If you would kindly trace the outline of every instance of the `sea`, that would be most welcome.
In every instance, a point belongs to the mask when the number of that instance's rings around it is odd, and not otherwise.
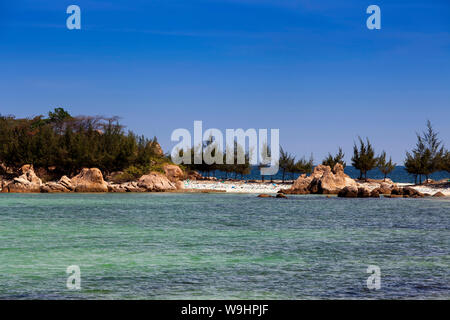
[[[316,195],[294,195],[286,199],[257,198],[255,194],[212,194],[136,193],[106,194],[0,194],[0,299],[450,299],[450,202],[449,198],[391,199],[349,199]],[[69,266],[79,268],[79,289],[73,286]]]

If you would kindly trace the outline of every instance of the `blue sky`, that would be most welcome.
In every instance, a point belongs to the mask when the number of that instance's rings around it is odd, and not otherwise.
[[[82,0],[62,1],[18,0],[0,2],[0,113],[21,116],[44,114],[54,107],[62,106],[75,115],[118,115],[129,129],[151,137],[156,135],[166,152],[171,149],[170,135],[175,128],[193,129],[193,120],[202,120],[205,128],[279,128],[282,147],[299,156],[313,154],[318,163],[329,151],[334,152],[342,145],[349,161],[354,140],[360,135],[371,139],[377,151],[384,149],[400,164],[403,160],[405,151],[415,144],[415,132],[424,128],[426,119],[431,120],[445,143],[450,144],[450,3],[446,0],[437,1],[413,0],[370,1],[292,0],[224,0],[90,1]],[[382,30],[367,30],[365,9],[373,3],[381,7]],[[66,29],[66,9],[71,3],[81,7],[82,30]]]

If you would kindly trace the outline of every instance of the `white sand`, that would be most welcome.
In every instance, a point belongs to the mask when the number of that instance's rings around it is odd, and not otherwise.
[[[185,180],[184,183],[186,189],[209,190],[221,190],[232,193],[277,193],[281,189],[286,189],[291,187],[291,184],[273,183],[268,182],[264,183],[248,183],[241,181],[237,182],[227,181],[223,182],[219,181],[191,181]]]

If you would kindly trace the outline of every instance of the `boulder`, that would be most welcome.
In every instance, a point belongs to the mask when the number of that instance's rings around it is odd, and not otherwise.
[[[274,196],[267,194],[260,194],[256,197],[263,198],[271,198]]]
[[[139,179],[137,184],[139,188],[143,188],[147,191],[154,192],[159,192],[169,190],[176,190],[176,188],[175,184],[170,181],[166,176],[160,173],[156,172],[151,172],[151,173],[143,176]]]
[[[184,173],[182,169],[177,165],[169,164],[165,164],[163,167],[165,174],[171,182],[175,183],[178,181],[183,179],[184,177]]]
[[[403,195],[403,189],[398,187],[395,187],[391,189],[391,195]]]
[[[280,198],[287,199],[287,196],[286,195],[282,193],[278,193],[276,196],[276,198]]]
[[[438,192],[434,194],[433,197],[445,197],[445,193],[444,195],[442,192]]]
[[[41,187],[41,192],[46,193],[52,193],[69,192],[74,191],[74,187],[71,181],[71,179],[66,176],[62,176],[58,182],[49,182],[45,184]]]
[[[378,190],[379,194],[391,194],[391,192],[395,185],[384,182],[382,182],[379,187]]]
[[[178,190],[182,190],[186,187],[185,186],[183,181],[176,181],[175,184],[176,189]]]
[[[414,197],[424,197],[424,195],[420,192],[410,187],[404,187],[403,190],[402,194],[405,196]]]
[[[75,189],[75,187],[72,182],[71,179],[64,175],[65,176],[62,176],[58,182],[58,184],[59,184],[66,188],[70,191],[74,191]]]
[[[7,185],[2,188],[2,192],[7,193],[5,192],[16,193],[35,193],[40,192],[42,181],[35,173],[32,165],[24,165],[20,170],[22,174]]]
[[[101,172],[98,168],[83,168],[79,174],[71,179],[71,182],[74,187],[74,192],[108,192],[108,184],[103,180],[103,176]]]
[[[288,189],[282,190],[287,194],[308,194],[310,193],[309,188],[308,188],[313,178],[311,177],[307,177],[306,174],[303,174],[297,178],[294,182],[290,189]]]
[[[121,184],[108,184],[108,192],[117,193],[123,193],[127,192],[127,189]]]
[[[365,187],[359,187],[358,190],[357,197],[360,198],[365,198],[370,197],[371,193],[369,189]]]
[[[186,178],[192,180],[198,180],[202,179],[202,175],[199,172],[195,171],[189,171]]]
[[[133,182],[129,182],[121,184],[126,190],[126,192],[145,192],[148,191],[144,188],[138,186],[138,182],[136,181],[131,181]]]
[[[338,197],[352,198],[356,198],[358,195],[358,188],[354,186],[346,186],[348,187],[344,187],[338,194]]]
[[[370,197],[375,198],[379,198],[380,196],[380,194],[378,190],[376,188],[374,191],[373,189],[370,193]]]

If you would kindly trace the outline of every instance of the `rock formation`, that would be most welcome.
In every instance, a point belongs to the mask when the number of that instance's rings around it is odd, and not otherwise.
[[[108,187],[107,183],[103,180],[103,176],[101,172],[98,168],[83,168],[79,174],[71,179],[71,183],[74,187],[74,192],[108,192]]]
[[[165,164],[163,167],[164,172],[167,177],[172,183],[176,183],[183,179],[184,177],[184,173],[182,169],[177,165],[169,164]],[[184,183],[183,186],[184,188]]]
[[[316,166],[311,176],[301,175],[294,183],[290,189],[284,190],[281,192],[289,194],[306,194],[310,193],[319,194],[337,194],[346,187],[357,187],[357,183],[347,175],[344,172],[344,167],[339,163],[334,166],[333,171],[329,166],[321,165]]]
[[[176,190],[176,187],[174,183],[169,180],[166,176],[160,173],[156,172],[151,172],[150,174],[142,176],[138,181],[137,186],[143,188],[147,191],[154,192],[159,192],[169,190]]]
[[[5,192],[16,193],[36,193],[40,192],[40,190],[42,183],[41,179],[35,174],[34,170],[32,165],[25,165],[19,170],[22,174],[7,185],[3,187],[2,192],[7,193]]]
[[[41,192],[48,193],[69,192],[70,192],[74,191],[75,187],[72,183],[71,179],[66,176],[62,176],[58,182],[48,182],[41,186]]]

